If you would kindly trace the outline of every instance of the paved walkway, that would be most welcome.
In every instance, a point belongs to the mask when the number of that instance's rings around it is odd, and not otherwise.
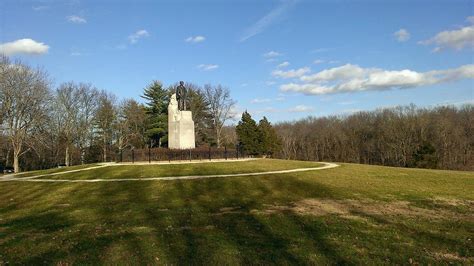
[[[8,177],[4,177],[0,178],[0,181],[8,182],[43,182],[50,183],[48,182],[59,183],[84,183],[107,182],[117,182],[140,181],[159,181],[182,180],[204,179],[209,178],[239,177],[246,176],[254,176],[278,174],[312,171],[328,169],[338,167],[339,165],[332,163],[327,163],[321,162],[325,166],[310,168],[302,168],[286,170],[271,171],[250,173],[228,174],[206,175],[173,176],[161,177],[139,178],[110,179],[93,179],[81,180],[59,179],[34,179],[36,178],[45,176],[62,174],[66,173],[75,172],[111,166],[119,165],[121,164],[105,164],[98,166],[68,171],[57,173],[40,175],[29,177],[20,178]]]

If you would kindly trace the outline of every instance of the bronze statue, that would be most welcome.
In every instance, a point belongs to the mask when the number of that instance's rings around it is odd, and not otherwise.
[[[178,103],[178,110],[185,111],[186,109],[186,96],[187,92],[185,87],[184,86],[184,82],[182,81],[180,81],[180,85],[176,88],[176,96]]]

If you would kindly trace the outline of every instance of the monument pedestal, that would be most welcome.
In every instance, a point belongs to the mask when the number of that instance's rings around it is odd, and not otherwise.
[[[195,148],[195,135],[194,122],[192,119],[192,111],[182,111],[178,110],[177,105],[176,97],[174,94],[171,98],[170,103],[168,107],[168,147],[171,149],[191,149]]]

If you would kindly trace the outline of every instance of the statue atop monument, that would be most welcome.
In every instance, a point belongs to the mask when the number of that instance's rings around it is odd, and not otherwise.
[[[186,89],[184,86],[184,82],[181,81],[179,86],[176,89],[176,93],[171,95],[170,100],[168,107],[168,147],[171,149],[191,149],[195,148],[195,135],[194,122],[192,118],[192,112],[186,110]]]
[[[180,85],[176,88],[176,96],[178,103],[178,110],[183,111],[187,110],[186,109],[186,101],[187,91],[184,85],[184,81],[180,81]]]

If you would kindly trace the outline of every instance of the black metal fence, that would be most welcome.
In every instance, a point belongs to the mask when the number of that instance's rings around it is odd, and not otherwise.
[[[143,162],[164,161],[175,161],[210,160],[210,161],[219,159],[222,160],[232,159],[247,158],[248,156],[243,152],[238,149],[228,149],[227,147],[221,148],[202,148],[179,150],[163,148],[130,149],[119,151],[114,156],[116,162]]]

